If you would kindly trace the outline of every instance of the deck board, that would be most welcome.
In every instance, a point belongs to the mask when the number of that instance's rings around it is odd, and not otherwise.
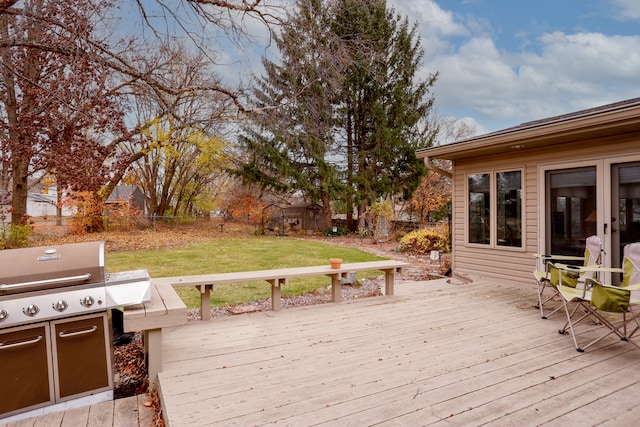
[[[155,414],[153,408],[145,406],[145,402],[150,400],[149,395],[139,395],[66,410],[4,423],[0,419],[0,426],[5,427],[76,427],[80,426],[97,427],[150,427],[154,425],[153,419]]]
[[[263,425],[277,423],[284,425],[472,425],[590,424],[639,419],[632,390],[640,385],[640,351],[611,337],[583,353],[576,352],[569,336],[556,333],[563,324],[563,316],[540,320],[534,285],[515,285],[493,281],[480,281],[466,285],[439,281],[397,283],[395,295],[273,312],[254,313],[190,324],[168,330],[163,343],[165,366],[159,377],[165,422],[172,427],[196,425]],[[583,334],[592,335],[596,325],[584,325]],[[600,410],[601,402],[607,402],[607,411]]]
[[[428,282],[398,282],[395,295],[291,309],[255,313],[189,324],[165,330],[163,342],[164,371],[158,375],[165,422],[170,427],[192,426],[271,425],[299,426],[324,425],[334,426],[477,425],[508,426],[519,425],[636,425],[640,420],[640,409],[635,392],[640,388],[640,350],[611,336],[582,353],[576,352],[570,337],[557,334],[565,319],[559,315],[547,320],[540,320],[534,284],[520,285],[482,279],[470,284],[454,284],[439,280]],[[60,426],[85,420],[88,426],[151,426],[154,412],[144,406],[145,395],[9,424],[13,426]],[[599,326],[584,324],[579,330],[584,339],[596,336]]]

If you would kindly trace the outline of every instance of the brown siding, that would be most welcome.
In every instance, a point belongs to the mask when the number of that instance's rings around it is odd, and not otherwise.
[[[634,134],[613,139],[582,141],[578,143],[557,145],[549,148],[530,150],[522,149],[506,155],[456,160],[454,166],[453,195],[453,258],[452,262],[454,273],[459,273],[495,277],[522,283],[534,284],[532,272],[535,266],[533,254],[538,251],[538,220],[540,200],[538,194],[539,179],[538,174],[539,166],[548,164],[607,158],[628,154],[640,154],[640,135]],[[465,184],[466,174],[498,170],[523,168],[525,198],[524,205],[525,212],[523,236],[525,249],[486,248],[475,245],[465,245],[465,207],[466,203]]]

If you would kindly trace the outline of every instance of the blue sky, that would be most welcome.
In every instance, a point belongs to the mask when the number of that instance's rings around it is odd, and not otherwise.
[[[425,55],[421,76],[438,71],[440,75],[434,88],[436,116],[441,119],[451,118],[467,122],[476,128],[478,135],[530,121],[640,96],[640,0],[387,0],[388,5],[418,24]],[[261,54],[277,57],[274,46],[267,47],[267,31],[263,24],[247,18],[242,25],[253,37],[254,44],[243,43],[229,44],[216,36],[220,47],[216,70],[228,84],[248,80],[251,73],[262,73]],[[262,0],[267,5],[291,5],[294,0]],[[170,6],[183,2],[164,2]]]
[[[435,88],[437,115],[443,118],[452,117],[473,124],[481,134],[529,121],[640,96],[640,0],[542,0],[532,1],[486,0],[444,0],[438,1],[388,0],[388,5],[418,22],[425,52],[424,73],[438,71],[440,76]]]

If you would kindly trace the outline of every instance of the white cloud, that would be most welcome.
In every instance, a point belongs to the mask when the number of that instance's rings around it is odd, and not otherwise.
[[[399,12],[406,16],[411,20],[420,22],[420,29],[424,37],[429,38],[436,36],[440,37],[463,36],[469,35],[468,29],[462,23],[457,22],[453,13],[442,9],[438,4],[432,1],[398,0],[391,0],[388,5],[393,7]]]
[[[527,30],[525,43],[521,44],[517,52],[498,47],[493,30],[486,20],[472,16],[460,16],[444,9],[432,0],[389,0],[388,5],[418,23],[425,55],[422,77],[439,70],[440,76],[434,89],[437,111],[443,115],[471,120],[480,131],[491,131],[524,122],[640,96],[640,36],[618,36],[586,31],[573,33],[553,32],[535,35]],[[233,49],[227,61],[236,61],[231,68],[237,78],[251,70],[261,72],[257,55],[249,49],[245,52]],[[640,0],[610,0],[627,18],[640,17]],[[264,35],[264,29],[247,21],[253,35]],[[243,57],[253,59],[253,67],[247,65]],[[285,2],[289,0],[272,0]]]
[[[492,130],[528,121],[639,96],[640,56],[640,36],[621,36],[590,32],[569,34],[560,32],[546,33],[538,36],[516,53],[497,48],[489,27],[470,25],[479,21],[467,18],[464,25],[449,12],[443,11],[430,1],[421,5],[421,12],[409,16],[425,16],[426,11],[436,11],[438,16],[447,17],[451,21],[442,27],[456,29],[449,32],[423,28],[430,26],[428,22],[419,22],[426,54],[423,73],[439,71],[440,75],[434,89],[437,107],[444,113],[475,117],[475,121]],[[454,44],[452,35],[458,38],[459,45]],[[434,22],[444,22],[441,18]]]
[[[574,34],[554,33],[544,35],[539,39],[545,46],[541,55],[529,60],[533,65],[543,68],[554,68],[556,73],[565,76],[570,76],[585,83],[599,86],[606,85],[636,85],[640,74],[640,36],[609,36],[598,33],[582,33]]]
[[[614,8],[616,13],[616,17],[621,20],[635,20],[640,19],[640,2],[637,0],[610,0]]]
[[[498,50],[492,40],[485,38],[471,39],[454,54],[434,57],[435,66],[441,73],[436,90],[437,100],[450,108],[474,109],[486,118],[501,120],[513,124],[638,96],[638,77],[640,73],[640,37],[607,36],[599,33],[583,33],[575,34],[553,33],[540,36],[541,49],[539,53],[509,54]]]

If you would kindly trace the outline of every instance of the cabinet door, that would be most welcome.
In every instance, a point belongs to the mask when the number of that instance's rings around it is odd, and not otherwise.
[[[65,400],[72,397],[77,397],[111,389],[113,387],[110,346],[106,314],[94,315],[51,322],[53,326],[55,354],[54,364],[56,368],[56,397],[60,400]]]
[[[9,414],[15,411],[29,409],[53,403],[53,384],[50,360],[49,324],[37,324],[23,327],[0,330],[0,416]]]

